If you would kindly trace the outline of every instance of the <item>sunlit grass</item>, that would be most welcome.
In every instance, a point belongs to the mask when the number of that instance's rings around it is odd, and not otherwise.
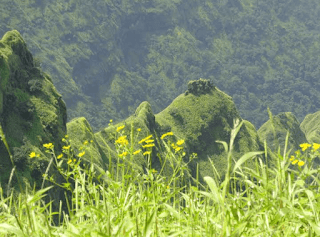
[[[319,144],[301,144],[302,150],[289,157],[289,151],[279,155],[274,165],[269,167],[263,162],[263,156],[267,157],[266,152],[250,152],[241,157],[237,162],[233,161],[232,150],[234,141],[242,123],[235,123],[229,143],[219,141],[227,152],[227,168],[224,180],[220,180],[218,175],[204,178],[205,184],[201,184],[198,180],[189,181],[191,177],[186,178],[188,163],[182,162],[185,155],[183,148],[184,141],[179,139],[177,143],[171,142],[172,132],[164,134],[158,139],[151,135],[137,142],[137,135],[141,130],[132,128],[129,135],[123,133],[123,126],[117,127],[115,143],[118,155],[114,168],[111,161],[108,170],[101,173],[96,170],[93,164],[84,161],[86,146],[90,141],[83,141],[83,148],[72,156],[67,136],[62,140],[66,143],[60,155],[55,156],[53,143],[43,144],[52,157],[50,164],[54,166],[64,178],[64,182],[56,183],[54,177],[49,177],[49,167],[43,175],[44,181],[50,181],[53,185],[57,185],[72,193],[72,198],[67,204],[68,210],[52,211],[51,203],[45,203],[43,198],[51,187],[47,187],[37,191],[10,195],[5,197],[1,188],[0,197],[0,236],[200,236],[320,236],[319,171],[313,162],[319,155]],[[158,170],[154,169],[150,159],[155,138],[164,144],[166,150],[161,156],[162,167]],[[143,153],[148,165],[145,169],[134,165],[134,156]],[[254,159],[256,168],[249,168],[243,165],[250,159]],[[57,226],[53,224],[53,216],[58,216],[61,221]],[[171,168],[171,175],[164,175],[165,165]],[[30,152],[30,158],[37,159],[36,152]],[[141,144],[141,149],[133,149],[135,143]],[[196,154],[192,154],[188,162],[196,158]],[[212,161],[213,175],[217,173]],[[60,200],[60,207],[67,200]]]

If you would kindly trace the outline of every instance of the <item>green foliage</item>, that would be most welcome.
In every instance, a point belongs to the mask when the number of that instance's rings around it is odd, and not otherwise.
[[[28,1],[14,1],[4,0],[2,4],[1,29],[2,34],[9,29],[16,29],[21,32],[33,54],[43,62],[41,66],[53,76],[53,82],[68,104],[68,119],[85,116],[96,131],[106,127],[109,119],[120,121],[129,116],[142,101],[149,100],[156,114],[162,110],[175,98],[186,90],[187,82],[201,77],[210,79],[215,85],[233,97],[242,117],[259,127],[267,120],[267,106],[275,113],[290,111],[300,120],[307,114],[315,112],[319,107],[320,96],[318,78],[318,71],[320,47],[319,40],[319,2],[313,0],[284,2],[269,0],[263,2],[246,0],[230,1],[187,0],[163,1],[158,0],[142,1],[87,1],[86,4],[72,0],[43,3]],[[1,69],[1,77],[7,78],[6,70]],[[24,55],[25,61],[30,61],[30,56]]]
[[[98,236],[102,234],[106,236],[214,236],[253,236],[257,235],[268,236],[319,236],[319,183],[318,185],[319,173],[313,162],[319,155],[319,145],[301,144],[301,148],[295,157],[279,156],[273,170],[257,156],[264,152],[248,152],[236,162],[233,169],[228,165],[226,177],[220,180],[218,175],[204,177],[205,185],[194,178],[192,182],[186,182],[188,175],[186,164],[181,161],[183,153],[175,151],[170,144],[170,133],[162,134],[161,141],[167,150],[160,154],[163,167],[155,171],[149,154],[144,155],[148,163],[144,170],[136,168],[131,158],[137,154],[131,148],[136,139],[129,143],[116,141],[118,161],[115,165],[115,172],[109,169],[97,171],[93,163],[83,163],[88,143],[80,154],[73,153],[69,146],[64,147],[60,155],[56,157],[52,143],[44,144],[48,153],[50,153],[56,171],[62,175],[63,180],[57,182],[56,177],[45,172],[43,176],[43,182],[50,182],[53,186],[44,187],[40,191],[28,190],[18,193],[11,193],[6,199],[0,187],[0,233],[4,235],[29,236],[68,235],[77,236]],[[51,192],[54,186],[61,186],[72,198],[60,199],[60,207],[57,212],[52,211],[52,202],[46,201],[47,192]],[[230,143],[222,142],[227,152],[228,164],[233,163],[233,144],[241,129],[243,122],[232,128]],[[170,164],[173,172],[165,177],[164,168],[165,163]],[[253,160],[256,164],[254,168],[249,168],[244,164],[249,160]],[[118,127],[117,132],[122,137],[124,127]],[[132,126],[130,137],[137,137]],[[34,152],[31,159],[39,159]],[[212,162],[213,171],[218,172]],[[190,161],[197,156],[189,156]],[[68,209],[61,208],[65,203]],[[68,140],[64,139],[65,144],[69,144]],[[58,221],[54,222],[55,216]]]
[[[191,93],[195,95],[205,94],[210,92],[211,90],[215,88],[211,83],[209,80],[205,80],[200,78],[199,80],[191,81],[188,84],[188,89],[185,93],[185,95],[189,95],[187,94]]]

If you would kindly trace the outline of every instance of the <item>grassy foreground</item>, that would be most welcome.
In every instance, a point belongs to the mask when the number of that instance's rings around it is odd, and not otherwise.
[[[72,157],[67,137],[62,140],[66,143],[61,154],[57,155],[53,152],[53,144],[43,144],[52,157],[52,163],[65,179],[65,183],[58,183],[46,172],[43,176],[44,180],[48,180],[72,193],[71,202],[67,202],[68,210],[53,212],[50,204],[44,202],[43,198],[51,187],[47,187],[35,192],[12,193],[6,198],[0,188],[0,236],[141,236],[145,237],[154,236],[310,236],[320,236],[320,220],[319,171],[314,164],[314,160],[319,154],[319,144],[301,144],[301,150],[297,151],[295,156],[289,156],[285,148],[282,156],[279,151],[277,161],[271,166],[262,161],[262,156],[267,157],[267,152],[250,152],[241,157],[236,163],[233,159],[232,154],[233,142],[242,124],[236,122],[229,143],[218,141],[224,146],[227,153],[226,161],[228,165],[224,180],[221,180],[212,162],[214,177],[205,177],[205,185],[200,184],[195,178],[192,182],[183,182],[187,164],[182,161],[184,140],[180,140],[175,144],[170,142],[171,132],[161,136],[160,140],[167,149],[161,157],[162,164],[171,166],[172,173],[170,177],[163,175],[163,167],[160,171],[153,169],[150,157],[155,140],[151,135],[138,142],[146,150],[143,154],[148,161],[148,166],[143,170],[134,167],[133,157],[143,150],[132,150],[135,134],[132,127],[129,142],[122,130],[124,126],[118,126],[116,144],[118,155],[118,162],[103,173],[97,173],[93,165],[86,164],[82,159],[85,155],[85,146],[89,141],[84,141],[84,150]],[[254,159],[256,165],[254,169],[243,166],[248,159]],[[61,222],[57,225],[53,224],[53,217],[58,215]],[[37,153],[31,152],[30,157],[37,159]],[[194,153],[189,160],[196,158]],[[8,148],[4,135],[3,140]],[[64,200],[60,200],[61,207]]]

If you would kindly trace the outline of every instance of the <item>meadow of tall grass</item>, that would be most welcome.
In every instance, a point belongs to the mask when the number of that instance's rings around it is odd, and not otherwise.
[[[171,166],[171,176],[164,175],[163,168],[155,171],[150,159],[155,137],[151,135],[139,141],[135,141],[135,134],[141,130],[132,128],[129,141],[123,131],[123,126],[117,127],[115,144],[117,148],[118,158],[115,166],[110,165],[104,172],[97,172],[93,164],[84,162],[85,146],[89,141],[84,141],[84,149],[76,155],[71,154],[68,137],[63,138],[65,143],[62,153],[56,156],[53,143],[44,144],[55,168],[64,178],[64,182],[58,183],[46,172],[42,175],[45,182],[51,181],[52,185],[36,191],[11,192],[7,197],[0,188],[0,236],[134,236],[200,236],[320,236],[319,168],[313,162],[319,155],[319,144],[301,144],[301,149],[292,156],[285,146],[283,154],[278,153],[276,161],[268,160],[267,150],[247,153],[235,162],[232,155],[233,143],[242,123],[236,121],[229,142],[219,141],[227,152],[227,169],[222,181],[212,162],[213,177],[204,177],[205,183],[200,183],[197,178],[185,177],[188,163],[182,162],[184,141],[180,140],[176,143],[171,143],[172,132],[164,134],[159,139],[167,149],[161,155],[162,167]],[[71,199],[60,200],[60,207],[58,211],[52,211],[52,204],[44,201],[45,194],[55,185],[59,186],[71,193]],[[133,149],[132,143],[137,143],[148,149],[143,154],[149,165],[143,169],[134,166],[134,156],[142,151]],[[254,168],[245,167],[245,162],[252,158],[256,164]],[[2,132],[2,139],[9,152],[9,147]],[[29,157],[37,160],[37,154],[33,151]],[[196,159],[196,154],[191,154],[189,161]],[[59,223],[54,223],[53,218],[58,216]],[[61,208],[65,201],[68,210]]]

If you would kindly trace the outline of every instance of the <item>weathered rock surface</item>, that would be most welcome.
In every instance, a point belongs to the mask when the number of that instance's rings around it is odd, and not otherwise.
[[[273,151],[277,151],[279,146],[283,151],[287,134],[289,131],[288,149],[292,149],[292,151],[296,151],[300,148],[299,145],[303,143],[307,142],[306,136],[305,136],[304,132],[300,129],[300,125],[298,121],[294,115],[290,112],[284,112],[286,113],[281,113],[273,117],[273,123],[274,129],[273,131],[272,123],[270,119],[264,124],[260,128],[258,131],[259,136],[262,141],[266,140],[268,147]],[[273,135],[275,130],[275,136]],[[276,136],[276,141],[275,139]]]

